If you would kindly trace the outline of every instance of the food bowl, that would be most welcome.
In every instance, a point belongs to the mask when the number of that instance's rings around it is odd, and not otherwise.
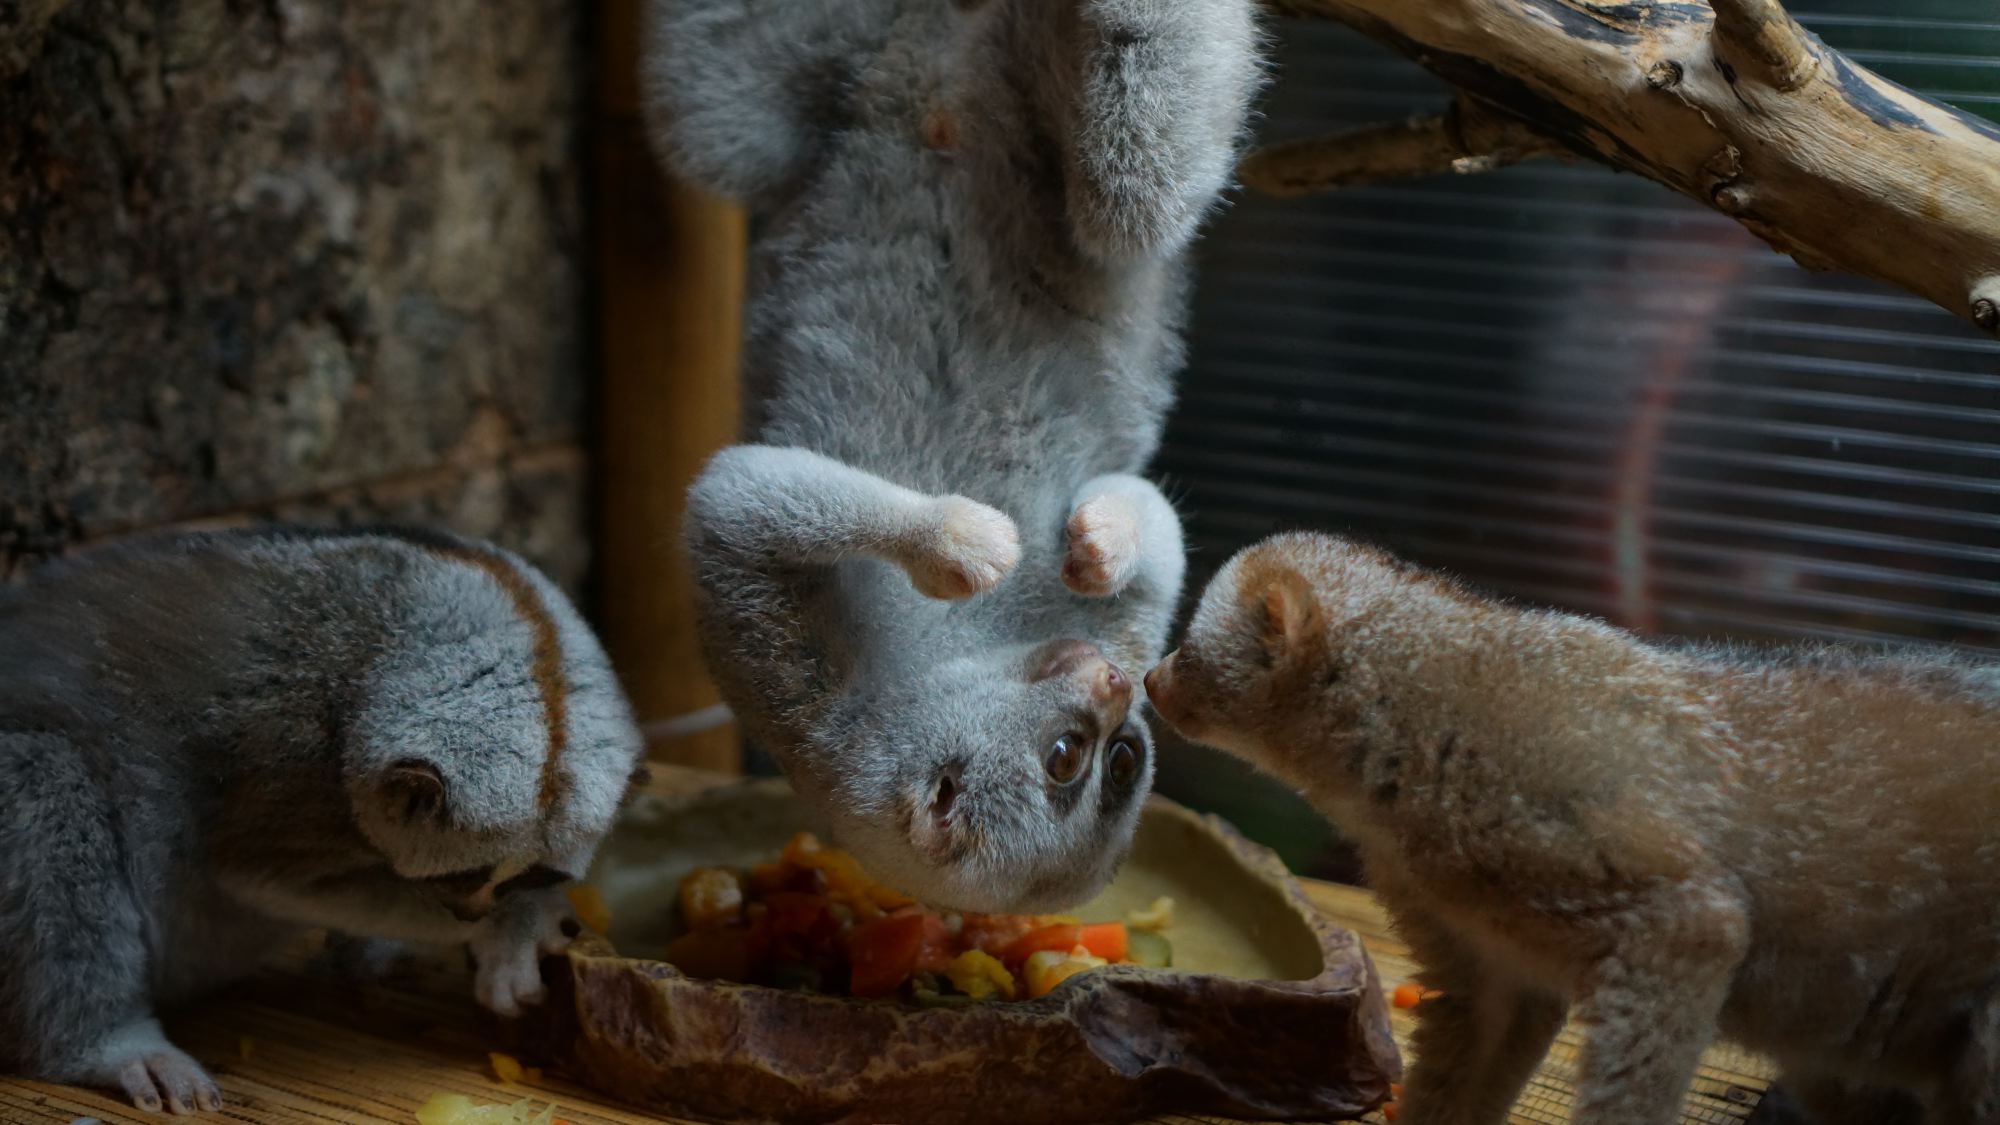
[[[543,966],[552,993],[523,1029],[528,1048],[595,1089],[662,1113],[730,1121],[1007,1125],[1122,1121],[1168,1112],[1271,1121],[1356,1117],[1383,1102],[1401,1069],[1377,976],[1358,940],[1316,911],[1273,853],[1246,840],[1223,822],[1154,796],[1144,810],[1131,855],[1110,887],[1075,913],[1087,919],[1119,918],[1165,894],[1176,900],[1171,970],[1115,965],[1070,978],[1043,998],[936,1008],[695,979],[656,959],[678,930],[676,889],[682,876],[697,866],[746,867],[772,859],[796,830],[822,830],[783,782],[772,779],[636,802],[601,850],[589,881],[603,894],[612,918],[609,935],[588,934]]]

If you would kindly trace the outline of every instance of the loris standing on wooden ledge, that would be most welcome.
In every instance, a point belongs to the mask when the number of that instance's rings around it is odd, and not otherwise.
[[[48,566],[0,596],[0,1067],[37,1078],[119,1088],[142,1110],[220,1109],[221,1095],[200,1064],[166,1039],[154,1012],[251,972],[281,942],[315,927],[362,939],[470,944],[479,1000],[505,1016],[542,997],[536,954],[566,945],[563,882],[583,875],[635,772],[642,744],[599,644],[556,586],[519,559],[492,546],[433,532],[267,529],[156,538],[92,551]]]
[[[754,442],[720,452],[689,493],[689,539],[698,569],[704,648],[728,702],[837,836],[879,878],[914,896],[965,909],[1031,911],[1074,905],[1104,884],[1126,851],[1153,769],[1132,681],[1161,651],[1185,570],[1175,511],[1139,473],[1155,450],[1179,365],[1190,241],[1231,174],[1258,70],[1251,0],[655,0],[650,80],[663,149],[686,177],[751,204],[757,214],[745,362]]]
[[[1718,1033],[1778,1058],[1793,1089],[1825,1125],[1995,1125],[2000,1105],[2000,668],[1944,655],[1659,647],[1587,618],[1491,602],[1370,548],[1304,533],[1267,540],[1232,559],[1204,593],[1184,643],[1146,677],[1152,702],[1172,725],[1292,782],[1360,845],[1370,877],[1441,997],[1423,1004],[1401,1111],[1403,1125],[1500,1123],[1575,1001],[1585,1037],[1573,1123],[1657,1125],[1673,1122],[1702,1050]]]

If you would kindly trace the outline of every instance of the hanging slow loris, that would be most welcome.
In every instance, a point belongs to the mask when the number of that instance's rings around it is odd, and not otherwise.
[[[1702,1049],[1719,1033],[1779,1059],[1792,1089],[1825,1123],[2000,1123],[2000,667],[1941,653],[1660,647],[1585,617],[1501,605],[1369,548],[1321,534],[1268,539],[1233,558],[1206,589],[1183,644],[1146,677],[1152,703],[1173,726],[1290,781],[1359,844],[1374,884],[1442,997],[1424,1003],[1401,1108],[1404,1125],[1500,1123],[1574,1002],[1585,1034],[1573,1122],[1595,1125],[1664,1125],[1674,1120]]]
[[[746,355],[753,441],[719,453],[690,491],[688,537],[698,569],[704,649],[729,703],[835,833],[878,877],[920,898],[965,909],[1030,911],[1074,905],[1104,883],[1125,852],[1153,771],[1132,679],[1160,653],[1184,574],[1177,514],[1141,472],[1156,447],[1179,364],[1191,238],[1231,174],[1258,70],[1252,0],[657,0],[650,74],[662,146],[682,175],[751,204],[757,217]]]

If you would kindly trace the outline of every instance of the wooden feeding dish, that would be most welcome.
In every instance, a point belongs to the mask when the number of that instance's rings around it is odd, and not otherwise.
[[[552,992],[524,1030],[531,1049],[608,1094],[663,1113],[736,1121],[923,1123],[937,1125],[1106,1122],[1170,1112],[1275,1120],[1355,1117],[1384,1101],[1400,1066],[1377,976],[1357,938],[1317,913],[1273,853],[1244,839],[1223,822],[1154,796],[1144,812],[1132,854],[1111,887],[1076,913],[1088,918],[1118,918],[1164,894],[1175,898],[1173,970],[1117,965],[1071,978],[1040,999],[931,1008],[689,978],[656,957],[678,930],[676,887],[697,866],[747,867],[773,858],[796,830],[820,828],[781,781],[756,781],[685,796],[641,798],[606,843],[591,877],[612,911],[610,939],[589,934],[543,967]]]

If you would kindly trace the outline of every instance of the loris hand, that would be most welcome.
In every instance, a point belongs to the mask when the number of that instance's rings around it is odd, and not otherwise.
[[[942,600],[961,599],[991,589],[1015,566],[1020,556],[1018,533],[1012,519],[996,509],[960,496],[951,495],[931,499],[900,546],[898,558],[920,593]]]
[[[570,943],[562,925],[571,915],[563,886],[555,886],[517,892],[506,897],[478,926],[469,944],[476,962],[475,995],[481,1004],[501,1017],[519,1016],[522,1006],[539,1004],[545,995],[538,964],[541,955],[559,952]]]

